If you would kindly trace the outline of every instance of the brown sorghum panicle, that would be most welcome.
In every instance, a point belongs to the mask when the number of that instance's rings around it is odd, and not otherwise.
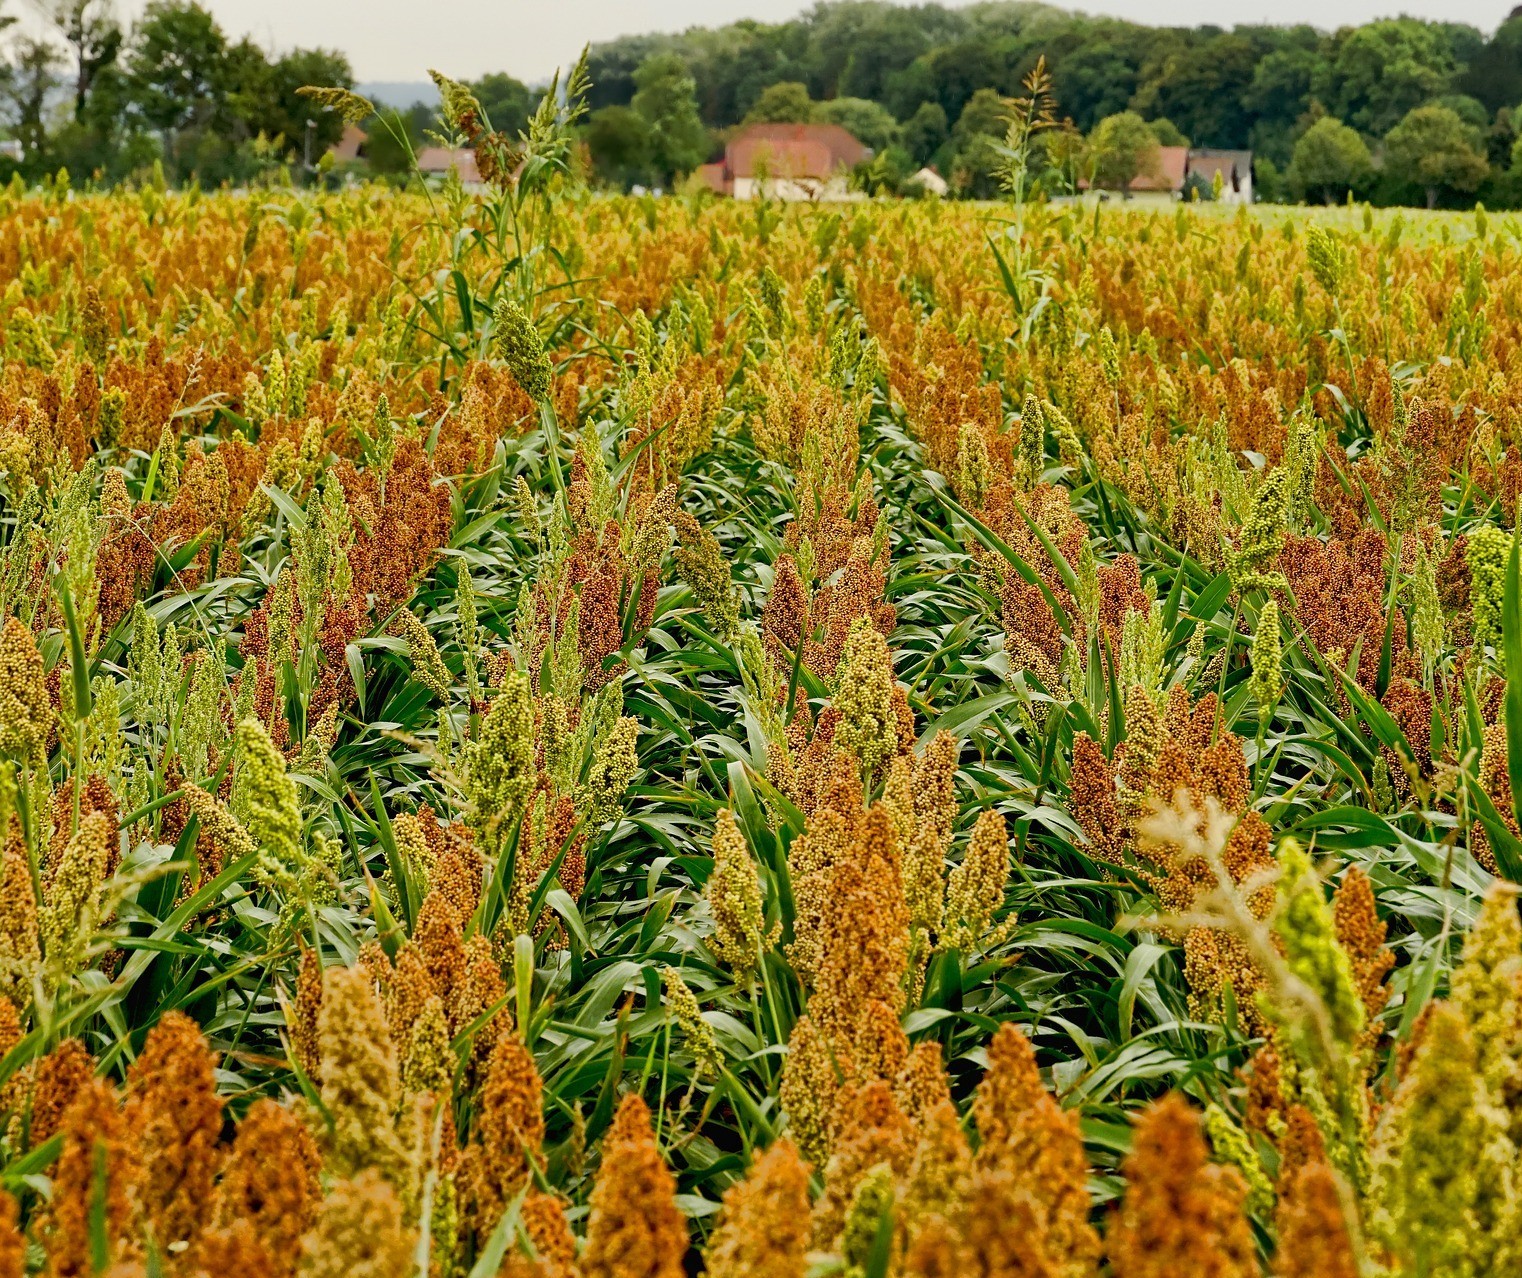
[[[676,1183],[654,1142],[648,1107],[638,1095],[625,1095],[603,1144],[603,1158],[592,1190],[585,1246],[581,1258],[582,1278],[684,1278],[684,1259],[688,1244],[687,1226],[674,1201]]]
[[[231,1246],[235,1241],[242,1252],[255,1245],[262,1249],[272,1278],[287,1278],[294,1272],[301,1238],[315,1218],[321,1192],[317,1176],[321,1165],[316,1145],[303,1122],[273,1100],[260,1099],[250,1109],[240,1122],[214,1197],[213,1216],[216,1226],[236,1236],[219,1245]],[[244,1229],[251,1231],[251,1240],[242,1238]]]
[[[161,1247],[193,1240],[209,1202],[218,1158],[217,1146],[222,1126],[222,1102],[217,1095],[214,1075],[215,1059],[195,1023],[181,1013],[169,1011],[149,1033],[143,1052],[128,1071],[125,1113],[128,1130],[137,1143],[142,1172],[138,1188],[139,1209]]]
[[[1177,1278],[1181,1275],[1209,1274],[1222,1278],[1256,1278],[1258,1271],[1254,1242],[1243,1208],[1247,1188],[1236,1169],[1209,1164],[1199,1118],[1182,1097],[1172,1093],[1150,1106],[1137,1124],[1132,1149],[1124,1164],[1127,1186],[1124,1201],[1113,1219],[1106,1242],[1116,1278]]]

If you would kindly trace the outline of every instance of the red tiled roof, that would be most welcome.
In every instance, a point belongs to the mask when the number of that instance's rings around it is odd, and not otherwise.
[[[1131,191],[1177,191],[1181,189],[1185,180],[1188,158],[1188,149],[1180,146],[1159,146],[1158,151],[1158,163],[1155,173],[1140,175],[1131,183]]]
[[[743,128],[731,138],[726,148],[725,166],[730,179],[755,177],[758,160],[763,161],[766,172],[772,177],[824,179],[870,158],[872,151],[842,127],[835,124],[753,124]]]

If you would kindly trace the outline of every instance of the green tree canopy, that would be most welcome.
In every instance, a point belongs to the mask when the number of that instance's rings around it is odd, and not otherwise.
[[[1114,187],[1129,195],[1130,186],[1139,177],[1153,175],[1159,171],[1158,141],[1152,130],[1138,113],[1125,111],[1107,117],[1096,126],[1088,138],[1088,150],[1094,170],[1095,180],[1101,185]]]
[[[538,103],[538,96],[523,83],[510,75],[501,72],[488,74],[468,84],[481,105],[494,130],[513,136],[526,127],[529,118]]]
[[[949,126],[945,110],[938,102],[922,102],[902,127],[902,144],[918,166],[928,164],[949,137]]]
[[[963,193],[981,198],[991,197],[998,190],[998,175],[1003,157],[1002,146],[1010,120],[1009,105],[1002,96],[990,89],[980,89],[968,100],[953,130],[950,142],[949,182]]]
[[[815,103],[810,98],[807,86],[800,82],[785,81],[768,86],[751,107],[744,117],[744,123],[806,123],[814,118]]]
[[[1399,122],[1406,113],[1448,90],[1456,69],[1448,42],[1432,25],[1406,18],[1377,22],[1337,33],[1331,58],[1320,65],[1312,83],[1313,92],[1332,113],[1367,134],[1382,135]]]
[[[152,0],[134,31],[132,52],[127,64],[133,104],[151,126],[165,132],[181,130],[194,123],[209,123],[224,110],[229,87],[228,39],[209,11],[190,0]]]
[[[1427,207],[1434,208],[1442,191],[1473,192],[1486,177],[1489,169],[1482,138],[1449,107],[1435,104],[1411,110],[1385,138],[1385,164],[1394,174],[1425,190]]]
[[[649,130],[649,163],[658,179],[670,185],[678,175],[691,171],[706,159],[709,144],[707,132],[698,113],[694,80],[682,58],[674,54],[661,54],[648,59],[635,74],[637,88],[631,107],[644,121]]]
[[[643,116],[632,108],[615,105],[601,108],[591,114],[586,124],[584,136],[588,150],[598,175],[605,181],[617,187],[626,188],[647,178],[651,162],[651,129]]]
[[[1287,175],[1291,188],[1302,196],[1330,203],[1363,185],[1372,171],[1372,159],[1368,148],[1356,130],[1331,117],[1321,117],[1296,141]]]
[[[900,125],[887,110],[876,102],[862,98],[842,97],[815,103],[813,118],[816,122],[838,124],[875,151],[882,152],[897,142],[900,134]]]
[[[1158,144],[1162,146],[1179,146],[1188,147],[1190,143],[1189,138],[1170,120],[1166,117],[1160,117],[1149,122],[1149,127]]]

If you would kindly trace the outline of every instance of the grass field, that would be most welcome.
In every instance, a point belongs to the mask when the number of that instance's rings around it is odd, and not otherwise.
[[[827,1275],[1496,1275],[1516,1272],[1522,1213],[1522,931],[1509,881],[1522,877],[1522,630],[1513,529],[1522,487],[1522,231],[1500,217],[1178,206],[1174,211],[895,203],[825,207],[597,197],[577,188],[552,131],[500,190],[0,193],[0,498],[0,825],[1,1273],[135,1275]]]

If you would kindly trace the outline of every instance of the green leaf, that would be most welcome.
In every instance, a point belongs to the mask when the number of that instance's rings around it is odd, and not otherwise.
[[[1513,535],[1506,573],[1503,606],[1503,643],[1507,681],[1505,697],[1505,718],[1507,734],[1507,767],[1512,789],[1514,813],[1522,826],[1522,587],[1519,583],[1519,556],[1522,552],[1522,537]],[[1508,878],[1517,879],[1517,874],[1508,873]]]

